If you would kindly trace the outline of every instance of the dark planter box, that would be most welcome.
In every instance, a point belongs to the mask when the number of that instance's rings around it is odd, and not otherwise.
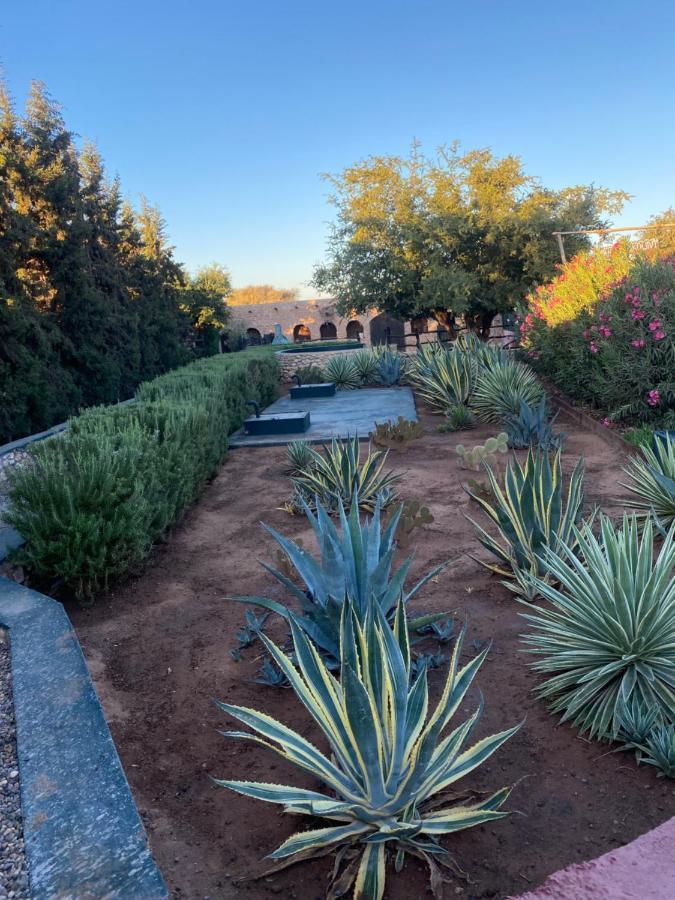
[[[310,426],[310,415],[308,411],[300,411],[291,413],[281,413],[274,415],[262,415],[258,417],[250,417],[245,420],[244,427],[245,432],[250,435],[267,435],[301,433],[305,432]]]
[[[290,396],[292,400],[299,400],[310,397],[327,397],[334,396],[336,388],[334,383],[329,382],[325,383],[310,384],[295,386],[290,388]]]
[[[671,443],[675,443],[675,430],[660,430],[654,432],[652,442],[654,451],[658,452],[662,446],[667,444],[669,439]]]

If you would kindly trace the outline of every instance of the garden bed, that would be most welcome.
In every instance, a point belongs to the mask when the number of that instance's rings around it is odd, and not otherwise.
[[[223,599],[230,594],[257,594],[282,600],[284,592],[255,560],[270,557],[275,545],[260,529],[260,519],[310,546],[310,534],[303,517],[291,517],[279,509],[290,493],[283,447],[233,451],[201,500],[186,515],[166,544],[156,549],[142,576],[98,598],[92,609],[69,608],[157,861],[175,897],[322,898],[332,863],[329,858],[299,865],[260,881],[237,883],[237,878],[258,873],[266,866],[262,858],[302,824],[273,806],[239,796],[214,785],[208,776],[303,784],[297,773],[263,749],[226,740],[216,731],[232,725],[213,705],[212,698],[266,710],[307,736],[315,735],[309,719],[292,692],[253,684],[260,665],[259,645],[243,651],[240,663],[230,656],[244,608]],[[485,791],[518,783],[508,803],[512,816],[442,840],[469,877],[445,888],[447,897],[505,897],[527,891],[564,866],[598,856],[637,837],[675,814],[672,782],[658,778],[652,768],[638,768],[631,753],[610,753],[608,746],[580,739],[573,728],[560,726],[531,692],[536,683],[518,638],[525,626],[513,596],[467,554],[483,554],[463,513],[480,516],[462,488],[474,473],[459,469],[453,447],[481,441],[496,430],[488,426],[454,434],[437,434],[439,418],[420,412],[426,435],[388,458],[392,468],[405,471],[400,494],[426,502],[436,520],[414,535],[417,548],[411,579],[447,558],[451,565],[414,600],[415,611],[450,610],[461,621],[468,620],[467,657],[473,641],[495,641],[477,682],[486,700],[480,735],[499,731],[526,717],[524,727],[492,758],[467,779],[467,786]],[[561,417],[559,421],[569,437],[563,465],[568,473],[581,453],[587,458],[587,506],[600,503],[610,515],[621,511],[615,500],[623,455],[620,449]],[[427,873],[420,862],[409,860],[402,874],[388,878],[386,897],[405,900],[426,895]],[[431,690],[440,688],[442,671],[430,673]],[[267,630],[282,640],[284,630],[277,621]]]

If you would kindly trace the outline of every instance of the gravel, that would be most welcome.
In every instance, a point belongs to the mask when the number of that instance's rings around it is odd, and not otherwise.
[[[7,633],[0,628],[0,900],[28,900],[30,896],[28,873],[24,846],[20,788],[13,704],[12,699],[10,654]]]

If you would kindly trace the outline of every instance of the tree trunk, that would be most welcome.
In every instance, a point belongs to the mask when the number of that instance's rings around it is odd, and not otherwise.
[[[455,340],[457,336],[457,332],[454,320],[454,316],[451,311],[443,309],[434,309],[433,316],[440,326],[448,332],[450,340]]]

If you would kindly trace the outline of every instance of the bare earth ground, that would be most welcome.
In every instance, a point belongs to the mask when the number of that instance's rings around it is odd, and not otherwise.
[[[256,562],[270,557],[274,543],[260,530],[260,519],[311,545],[305,521],[277,509],[290,493],[284,470],[284,448],[232,450],[221,472],[164,546],[158,547],[143,574],[99,599],[92,609],[69,608],[157,860],[175,898],[323,898],[330,860],[302,864],[264,880],[238,883],[236,878],[261,871],[262,858],[297,828],[311,824],[286,815],[278,807],[242,797],[214,785],[208,776],[310,784],[274,755],[252,745],[226,740],[217,731],[233,725],[212,704],[211,697],[264,709],[311,738],[315,730],[291,692],[252,684],[260,663],[257,647],[246,650],[239,664],[229,655],[244,609],[223,599],[231,594],[259,594],[281,599],[285,592]],[[436,521],[417,533],[413,577],[448,558],[449,568],[419,596],[415,611],[449,610],[468,623],[467,654],[474,639],[495,641],[477,680],[486,702],[480,735],[498,731],[526,717],[523,729],[468,780],[468,786],[487,791],[518,782],[509,803],[513,816],[444,840],[471,880],[458,879],[444,889],[446,897],[505,897],[531,889],[560,867],[594,857],[631,840],[675,814],[673,783],[637,766],[629,753],[608,753],[605,745],[583,741],[569,726],[560,726],[531,692],[536,683],[517,639],[525,625],[509,592],[466,554],[480,551],[464,512],[477,516],[477,506],[470,504],[461,486],[472,474],[458,468],[454,445],[481,442],[495,430],[485,426],[456,436],[436,433],[439,419],[422,412],[426,435],[404,451],[390,452],[391,467],[405,472],[400,494],[427,502]],[[564,464],[568,473],[581,452],[587,460],[587,500],[615,514],[622,452],[564,422],[569,438]],[[413,859],[400,875],[389,874],[386,897],[402,900],[428,896],[426,869]],[[443,673],[434,670],[430,683],[438,688]],[[275,624],[269,632],[282,640],[285,632]]]

